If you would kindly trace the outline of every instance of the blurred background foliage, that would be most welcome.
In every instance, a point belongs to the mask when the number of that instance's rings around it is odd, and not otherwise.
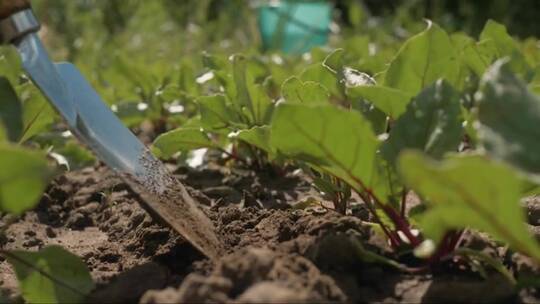
[[[540,1],[532,0],[335,0],[334,23],[331,27],[332,32],[328,46],[316,48],[303,56],[284,56],[278,52],[261,53],[261,41],[257,24],[256,4],[266,1],[226,0],[33,0],[32,4],[43,25],[40,35],[56,61],[68,60],[75,63],[104,99],[111,104],[121,118],[131,127],[138,127],[144,120],[150,120],[157,134],[186,122],[197,109],[193,101],[198,96],[220,91],[220,84],[210,72],[232,54],[240,52],[258,62],[259,75],[270,78],[261,80],[270,96],[274,98],[284,80],[292,75],[299,75],[307,65],[320,62],[335,48],[347,49],[344,60],[348,66],[376,76],[383,71],[405,39],[423,30],[426,24],[423,18],[431,19],[450,32],[462,31],[476,38],[487,20],[492,18],[508,26],[509,33],[521,37],[525,42],[519,45],[525,49],[524,54],[534,62],[539,60],[537,38],[540,33],[540,23],[534,21],[540,13]],[[37,92],[29,91],[30,86],[17,66],[18,58],[12,49],[3,46],[0,50],[0,73],[8,78],[23,101],[41,98]],[[51,124],[53,119],[47,118],[43,124]]]
[[[301,55],[284,54],[279,51],[262,51],[262,43],[258,28],[256,5],[269,0],[30,0],[43,26],[39,34],[55,61],[69,60],[77,66],[118,116],[148,145],[159,135],[182,126],[200,130],[198,97],[219,93],[227,95],[230,100],[237,97],[234,75],[249,74],[261,100],[274,102],[280,98],[282,84],[293,75],[323,84],[337,103],[344,101],[342,84],[320,64],[336,49],[340,48],[339,64],[370,75],[377,81],[384,79],[385,71],[405,40],[427,28],[424,18],[431,19],[445,29],[460,47],[476,41],[487,20],[493,19],[505,25],[511,35],[520,38],[516,45],[507,43],[511,53],[515,47],[534,71],[535,79],[529,79],[533,90],[540,92],[540,33],[540,24],[535,20],[540,14],[540,0],[335,0],[329,43]],[[48,103],[20,69],[20,60],[13,47],[1,46],[0,53],[0,104],[16,106],[10,114],[0,116],[0,142],[9,141],[41,149],[60,163],[68,163],[71,168],[83,167],[94,162],[92,154],[79,145]],[[378,127],[383,129],[387,120],[385,114],[367,104],[360,104],[362,112],[372,120],[379,121]],[[230,58],[246,58],[246,64],[236,71]],[[478,79],[470,79],[470,92],[475,92]]]

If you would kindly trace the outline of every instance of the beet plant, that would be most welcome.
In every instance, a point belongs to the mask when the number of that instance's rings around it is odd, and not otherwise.
[[[324,65],[334,76],[334,84],[347,84],[344,89],[349,106],[337,105],[329,99],[305,101],[301,98],[290,99],[277,106],[271,122],[270,144],[279,154],[307,164],[316,171],[333,176],[351,187],[362,200],[396,252],[414,251],[415,255],[425,261],[424,268],[453,254],[465,229],[475,229],[483,231],[538,260],[540,256],[540,247],[529,234],[524,223],[525,217],[519,201],[537,182],[538,151],[534,147],[536,128],[532,127],[540,122],[540,98],[530,90],[535,87],[533,70],[503,26],[490,21],[486,25],[479,42],[467,37],[449,35],[436,24],[429,23],[426,30],[406,41],[386,70],[381,73],[376,84],[342,78],[347,68],[334,58],[331,65]],[[381,121],[355,105],[359,102],[367,103],[385,114],[385,128],[376,130]],[[406,206],[413,192],[420,197],[420,205]],[[315,89],[299,87],[297,96],[309,96]],[[474,88],[472,102],[470,98],[470,87]]]
[[[214,149],[226,154],[230,158],[247,165],[261,169],[275,156],[268,147],[269,123],[275,105],[269,95],[269,91],[264,82],[264,78],[266,71],[263,65],[242,55],[238,54],[227,59],[217,56],[205,55],[204,60],[208,70],[208,77],[215,78],[216,83],[219,87],[217,92],[211,95],[198,97],[194,100],[198,107],[198,114],[181,127],[160,135],[154,142],[155,150],[164,157],[169,157],[179,151],[188,151],[193,149],[208,148]]]

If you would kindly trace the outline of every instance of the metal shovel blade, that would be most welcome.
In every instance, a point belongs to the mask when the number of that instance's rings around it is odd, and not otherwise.
[[[103,101],[75,66],[69,63],[52,63],[36,34],[28,34],[17,46],[24,68],[35,83],[66,121],[71,131],[111,168],[117,172],[144,201],[146,209],[163,220],[204,254],[213,259],[220,255],[221,247],[212,222],[198,207],[183,185],[172,176],[161,162],[155,158],[145,146],[122,123]]]

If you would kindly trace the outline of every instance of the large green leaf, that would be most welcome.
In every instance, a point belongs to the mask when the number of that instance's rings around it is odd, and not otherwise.
[[[183,152],[201,148],[210,148],[218,146],[199,128],[180,128],[164,133],[157,137],[153,144],[154,147],[159,156],[166,158],[170,157],[178,152]]]
[[[347,89],[347,95],[351,98],[364,98],[390,117],[396,119],[405,112],[407,105],[413,96],[397,89],[380,86],[358,86]]]
[[[489,154],[497,158],[505,160],[527,172],[540,173],[540,124],[540,97],[527,90],[526,84],[512,73],[508,65],[503,59],[495,63],[485,75],[482,81],[480,93],[478,95],[479,113],[478,117],[480,124],[478,133],[481,143]]]
[[[307,81],[305,82],[294,76],[289,78],[283,83],[281,91],[283,97],[287,103],[321,104],[327,104],[329,101],[329,94],[327,89],[319,83],[312,81]]]
[[[22,108],[21,103],[18,98],[16,93],[10,83],[8,79],[4,77],[0,77],[0,121],[5,129],[7,134],[7,138],[11,141],[16,141],[20,138],[23,127],[22,114]]]
[[[47,184],[50,174],[45,156],[41,153],[31,151],[18,147],[11,146],[6,144],[0,144],[0,210],[15,214],[20,214],[25,211],[32,208],[36,205],[44,190]]]
[[[439,162],[435,161],[421,153],[409,151],[402,154],[399,160],[399,170],[406,184],[423,197],[428,204],[428,211],[422,216],[420,223],[424,232],[430,237],[439,241],[447,230],[453,229],[472,228],[482,230],[507,243],[512,247],[528,254],[540,260],[540,247],[528,233],[525,223],[525,215],[519,203],[522,183],[516,174],[510,167],[485,158],[481,156],[458,156]]]
[[[406,113],[401,116],[396,122],[390,133],[389,138],[382,146],[382,152],[384,156],[390,163],[394,163],[401,151],[408,148],[422,150],[434,157],[441,157],[445,152],[456,150],[461,140],[463,130],[460,118],[461,111],[459,99],[459,95],[447,82],[440,80],[424,90],[408,105]]]
[[[329,105],[323,105],[311,106],[285,103],[278,106],[273,118],[271,128],[271,145],[284,155],[307,162],[327,172],[344,180],[359,191],[363,191],[364,187],[371,189],[375,166],[374,163],[378,142],[372,130],[369,122],[358,112],[345,110]]]
[[[446,79],[449,83],[454,84],[458,81],[459,68],[458,56],[447,33],[436,24],[429,22],[427,29],[406,41],[391,64],[386,74],[385,85],[415,95],[425,87],[430,85],[438,79],[442,78]]]
[[[59,246],[50,246],[44,248],[38,252],[32,252],[16,250],[7,252],[6,257],[9,263],[13,266],[19,282],[19,286],[23,297],[28,303],[79,303],[83,301],[88,293],[95,287],[88,269],[84,262],[78,257]]]

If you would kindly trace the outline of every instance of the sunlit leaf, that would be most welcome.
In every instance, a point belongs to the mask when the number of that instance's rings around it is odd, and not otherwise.
[[[378,145],[378,141],[373,133],[370,123],[358,112],[345,110],[329,105],[310,106],[294,104],[282,104],[277,107],[271,126],[271,145],[284,155],[307,162],[329,173],[346,181],[356,189],[361,191],[365,188],[370,188],[373,176],[375,153]]]
[[[508,33],[505,26],[489,19],[480,35],[480,41],[483,43],[480,52],[491,59],[490,65],[494,61],[506,57],[510,57],[510,62],[509,64],[513,72],[519,73],[527,78],[530,77],[530,68],[527,63],[517,44]]]
[[[459,68],[458,56],[447,33],[436,24],[429,22],[427,29],[406,41],[390,65],[386,73],[385,86],[391,87],[405,92],[414,95],[440,78],[443,78],[451,84],[455,84],[458,80]]]

